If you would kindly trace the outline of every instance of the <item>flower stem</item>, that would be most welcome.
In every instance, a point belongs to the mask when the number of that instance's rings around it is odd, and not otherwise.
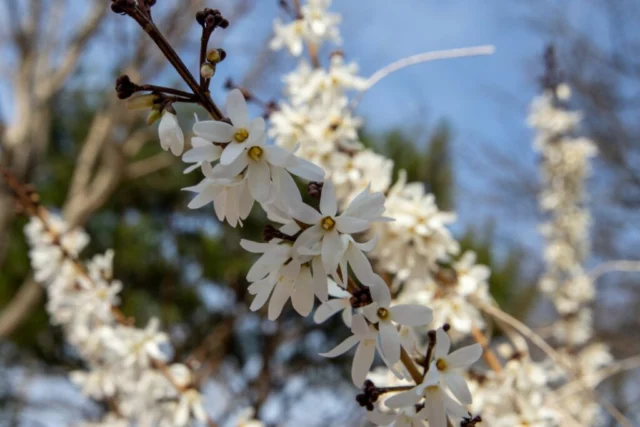
[[[495,354],[489,346],[486,338],[479,329],[475,326],[473,326],[471,332],[474,339],[482,346],[483,350],[483,358],[487,364],[494,372],[499,373],[502,371],[502,366],[499,360]]]

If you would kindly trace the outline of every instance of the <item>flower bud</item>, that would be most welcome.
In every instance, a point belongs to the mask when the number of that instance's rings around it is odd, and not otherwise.
[[[115,88],[119,99],[126,99],[133,95],[139,88],[136,84],[131,81],[128,75],[125,74],[118,77],[116,80]]]
[[[214,76],[215,72],[215,65],[213,64],[206,63],[201,66],[200,72],[202,77],[206,79],[210,79]]]
[[[138,110],[152,108],[154,105],[156,99],[156,95],[150,94],[146,94],[144,95],[140,95],[132,97],[126,102],[127,108],[130,110]]]
[[[208,62],[213,63],[211,64],[216,64],[223,61],[226,57],[226,53],[227,52],[222,49],[213,49],[208,52],[206,57]]]
[[[146,120],[147,125],[150,126],[162,117],[162,114],[160,110],[156,109],[152,109],[149,113]]]

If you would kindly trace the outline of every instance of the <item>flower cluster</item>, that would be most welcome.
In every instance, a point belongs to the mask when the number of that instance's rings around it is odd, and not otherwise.
[[[529,123],[536,131],[535,147],[541,156],[540,166],[542,179],[542,190],[539,196],[539,206],[548,219],[540,225],[540,231],[547,241],[544,254],[547,270],[540,283],[541,289],[550,296],[562,318],[554,328],[558,339],[570,346],[576,346],[584,343],[591,337],[591,315],[588,306],[594,295],[593,285],[584,270],[583,263],[589,249],[588,231],[591,221],[589,210],[585,207],[586,199],[585,181],[590,171],[589,159],[597,154],[597,147],[588,139],[574,136],[581,119],[580,113],[567,110],[564,105],[569,101],[570,91],[564,83],[553,90],[548,89],[532,103]]]
[[[554,397],[551,388],[553,377],[548,374],[549,368],[546,363],[542,364],[533,361],[526,352],[515,351],[511,345],[505,343],[497,348],[505,361],[503,368],[500,372],[492,372],[471,375],[470,387],[475,398],[473,407],[477,410],[481,409],[483,419],[488,425],[504,427],[523,426],[561,426],[561,407],[553,401]]]
[[[566,356],[569,351],[573,357],[567,357],[566,365],[575,367],[572,380],[589,389],[595,385],[588,383],[587,379],[611,362],[612,358],[606,346],[592,342],[592,310],[590,305],[595,295],[594,283],[585,269],[584,263],[589,251],[589,230],[591,216],[586,204],[586,180],[590,172],[590,159],[597,154],[597,148],[593,142],[585,138],[575,136],[582,117],[578,112],[568,110],[567,106],[572,92],[566,84],[560,84],[547,90],[533,101],[528,123],[537,131],[534,146],[541,156],[540,169],[542,180],[542,190],[539,196],[539,206],[547,218],[540,226],[540,230],[546,241],[544,256],[546,263],[546,271],[540,282],[540,289],[549,296],[560,317],[552,326],[554,334]],[[574,394],[565,410],[582,423],[593,423],[598,417],[599,407],[588,394],[583,392]],[[560,371],[558,377],[563,378],[567,373]]]
[[[84,264],[77,257],[90,240],[83,230],[71,228],[60,218],[41,209],[41,215],[32,217],[24,229],[30,246],[29,255],[35,278],[47,288],[47,310],[53,323],[62,327],[67,340],[86,363],[88,370],[71,372],[71,378],[88,397],[107,402],[117,409],[117,414],[109,412],[99,425],[128,425],[131,420],[142,426],[188,426],[194,419],[205,422],[208,418],[200,394],[193,386],[193,373],[183,364],[168,364],[172,356],[172,350],[167,335],[159,329],[159,321],[153,317],[144,329],[136,327],[117,309],[122,283],[113,278],[113,250],[97,255]]]

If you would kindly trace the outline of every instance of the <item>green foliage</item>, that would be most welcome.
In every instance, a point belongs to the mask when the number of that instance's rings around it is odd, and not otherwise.
[[[489,288],[491,294],[503,309],[519,318],[524,318],[529,310],[534,306],[537,289],[535,283],[522,283],[523,277],[521,266],[526,255],[522,248],[511,248],[503,260],[496,257],[496,243],[493,236],[494,228],[492,224],[488,224],[483,227],[483,231],[478,232],[475,228],[468,228],[460,239],[461,251],[471,250],[477,254],[477,263],[486,265],[491,268],[491,276],[489,280]]]

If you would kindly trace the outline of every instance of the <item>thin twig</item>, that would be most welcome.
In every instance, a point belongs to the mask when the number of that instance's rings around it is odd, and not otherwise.
[[[602,275],[612,272],[640,272],[640,261],[626,260],[617,260],[615,261],[611,261],[605,262],[597,266],[589,272],[589,276],[592,281],[598,280]]]
[[[358,105],[365,93],[383,79],[395,72],[407,67],[418,64],[437,60],[489,55],[495,53],[495,48],[492,44],[479,46],[427,52],[410,56],[403,58],[392,63],[375,72],[372,76],[367,79],[366,86],[351,102],[351,108],[355,108]]]
[[[488,341],[480,330],[474,325],[471,331],[473,338],[482,346],[483,350],[483,358],[485,361],[494,372],[499,373],[503,370],[499,360],[493,351],[489,346]]]

